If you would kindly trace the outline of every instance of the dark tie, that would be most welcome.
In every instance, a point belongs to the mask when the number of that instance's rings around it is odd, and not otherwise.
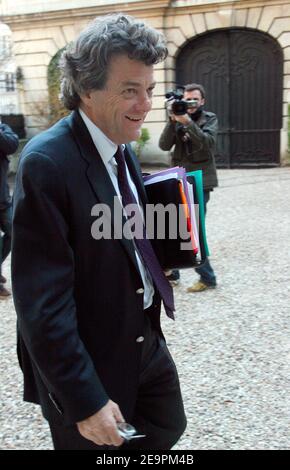
[[[153,249],[150,241],[147,237],[145,228],[142,222],[143,228],[143,237],[134,237],[134,242],[143,261],[145,266],[148,270],[157,289],[164,303],[166,313],[170,318],[174,319],[173,311],[175,311],[173,295],[173,290],[162,269]],[[114,154],[118,167],[118,184],[122,198],[122,204],[124,208],[130,204],[138,205],[134,195],[129,185],[126,172],[126,168],[125,157],[122,149],[119,146],[115,156]],[[142,217],[140,209],[138,209],[138,214],[134,215]]]

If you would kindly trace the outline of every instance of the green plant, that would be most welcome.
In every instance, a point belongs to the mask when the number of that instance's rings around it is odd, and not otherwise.
[[[148,143],[150,139],[150,137],[149,130],[146,128],[142,128],[141,130],[141,134],[135,145],[134,150],[138,158],[142,157],[141,156],[142,151],[144,148]]]
[[[59,97],[60,95],[60,71],[58,66],[59,60],[64,48],[61,48],[51,60],[48,66],[47,74],[48,96],[44,95],[42,99],[26,104],[30,114],[37,116],[39,126],[37,127],[44,129],[51,126],[60,119],[70,113],[64,106]],[[19,67],[17,80],[20,85],[23,81],[23,75],[21,70]]]
[[[60,90],[60,71],[58,67],[58,63],[61,55],[64,49],[65,48],[61,48],[55,55],[50,62],[48,66],[48,72],[47,76],[49,97],[49,125],[53,124],[61,118],[67,115],[69,112],[64,106],[59,98]]]
[[[18,66],[16,70],[16,81],[18,85],[18,86],[22,87],[23,86],[24,78],[22,67]]]

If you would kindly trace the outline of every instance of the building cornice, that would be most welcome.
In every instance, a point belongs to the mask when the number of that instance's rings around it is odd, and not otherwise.
[[[68,9],[32,13],[9,15],[3,15],[1,18],[3,22],[10,26],[15,27],[19,24],[23,25],[23,23],[34,23],[46,21],[57,22],[61,20],[76,18],[82,19],[91,18],[94,16],[104,15],[109,13],[120,12],[135,14],[139,16],[146,14],[146,16],[156,15],[157,12],[162,14],[164,9],[168,8],[171,2],[170,0],[144,0],[140,2],[121,2],[117,4],[98,5],[91,7],[83,7]]]
[[[272,7],[285,5],[289,5],[289,0],[271,0],[269,5],[263,0],[243,0],[219,1],[203,4],[195,4],[183,6],[174,5],[174,0],[144,0],[140,2],[124,2],[102,5],[91,7],[84,7],[51,11],[13,15],[3,15],[0,19],[14,30],[19,28],[23,29],[24,25],[30,26],[32,23],[36,28],[38,22],[40,26],[45,22],[50,22],[53,24],[62,24],[71,23],[72,19],[86,20],[88,21],[94,17],[110,13],[119,12],[129,13],[136,16],[149,18],[154,16],[167,17],[173,15],[179,15],[205,13],[220,10],[234,10],[254,8],[267,6]]]
[[[289,0],[270,0],[268,5],[264,0],[234,0],[232,1],[218,1],[205,4],[196,4],[181,6],[176,5],[172,4],[167,6],[167,15],[185,14],[186,13],[190,14],[195,13],[205,13],[214,11],[219,10],[235,10],[264,7],[272,7],[285,5],[289,5]]]

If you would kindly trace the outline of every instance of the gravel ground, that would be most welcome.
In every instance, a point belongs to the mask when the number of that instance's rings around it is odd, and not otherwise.
[[[180,449],[290,449],[290,366],[289,263],[290,259],[289,240],[290,218],[289,204],[290,196],[290,168],[253,170],[219,170],[220,188],[213,193],[208,209],[207,230],[212,263],[218,278],[218,289],[188,295],[185,289],[198,278],[193,270],[186,270],[182,272],[180,285],[175,288],[177,312],[176,321],[172,322],[163,317],[163,324],[169,346],[176,361],[180,376],[188,422],[187,430],[175,448]],[[15,316],[12,300],[0,300],[1,342],[1,423],[0,449],[51,449],[52,445],[47,425],[41,417],[38,407],[22,402],[22,378],[17,363],[15,352]],[[9,275],[9,259],[4,265],[4,274]]]

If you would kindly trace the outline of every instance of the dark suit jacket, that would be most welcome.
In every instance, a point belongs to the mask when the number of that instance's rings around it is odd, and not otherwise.
[[[9,165],[9,161],[7,155],[13,154],[17,150],[18,146],[18,137],[12,130],[8,125],[0,123],[0,210],[4,210],[11,205],[11,200],[9,192],[9,188],[7,178]]]
[[[19,359],[24,375],[24,400],[41,403],[45,417],[49,418],[52,410],[51,400],[59,411],[59,416],[68,424],[84,419],[99,410],[109,398],[118,403],[126,419],[131,419],[137,394],[141,346],[136,340],[144,332],[143,295],[137,291],[143,287],[136,261],[133,244],[130,240],[94,239],[91,234],[91,227],[95,219],[91,214],[92,207],[98,203],[106,203],[113,209],[114,189],[106,169],[78,112],[74,112],[68,117],[63,119],[51,128],[30,141],[23,151],[18,171],[14,195],[12,258],[12,271],[13,293],[18,319],[19,338],[18,349]],[[136,158],[129,147],[126,152],[127,163],[144,205],[146,200],[140,169]],[[160,299],[158,298],[151,310],[151,320],[160,333]]]

